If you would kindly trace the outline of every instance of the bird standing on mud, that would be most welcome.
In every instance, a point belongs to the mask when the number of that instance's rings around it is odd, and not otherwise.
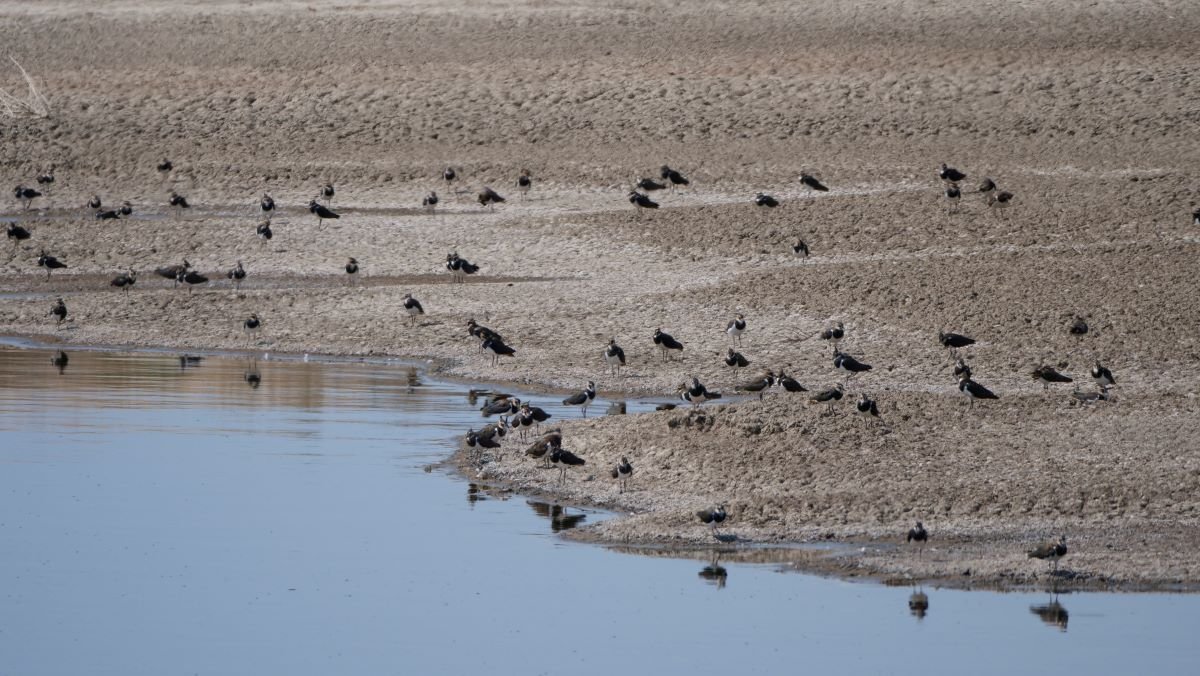
[[[681,354],[685,346],[670,335],[663,332],[660,328],[655,331],[652,342],[660,348],[662,355],[662,360],[664,363],[668,361],[670,352],[677,352]]]
[[[659,209],[659,204],[651,199],[646,195],[635,190],[630,192],[628,198],[630,203],[634,205],[638,210],[643,209]]]
[[[713,508],[697,511],[696,514],[702,524],[711,525],[713,535],[716,536],[718,531],[718,526],[726,520],[727,514],[725,505],[721,504]]]
[[[234,267],[227,272],[226,277],[233,281],[236,291],[240,290],[240,285],[245,278],[247,274],[240,260],[239,260]]]
[[[68,268],[68,266],[60,261],[55,257],[43,251],[40,255],[37,262],[38,266],[44,268],[47,274],[47,278],[49,278],[52,270]]]
[[[275,202],[269,194],[264,193],[260,200],[260,209],[269,220],[276,208]]]
[[[919,553],[922,552],[925,544],[928,540],[928,532],[919,520],[914,527],[907,532],[906,543],[917,543]]]
[[[738,313],[727,325],[726,332],[730,337],[736,339],[739,345],[741,344],[741,336],[745,331],[748,326],[742,313]]]
[[[67,308],[62,298],[58,297],[48,314],[57,318],[56,326],[60,326],[65,321],[68,313]]]
[[[800,179],[802,185],[811,190],[821,192],[826,192],[830,189],[823,184],[815,177],[807,173],[801,172]]]
[[[480,204],[486,207],[490,210],[494,210],[494,205],[505,202],[505,198],[501,196],[488,186],[484,186],[481,190],[477,197]]]
[[[627,484],[633,473],[633,467],[626,456],[622,456],[620,462],[611,470],[611,477],[618,481],[619,493],[625,493]]]
[[[340,215],[334,212],[314,199],[309,202],[309,211],[317,216],[318,220],[318,223],[326,219],[336,219],[340,218]]]
[[[603,354],[605,362],[610,368],[610,373],[615,376],[620,376],[620,369],[626,365],[626,361],[625,354],[622,348],[617,345],[615,339],[610,339],[608,346],[604,349]]]
[[[406,293],[403,300],[403,306],[410,319],[410,324],[415,325],[419,316],[424,314],[423,308],[419,301],[412,297],[411,293]]]
[[[1057,571],[1058,561],[1068,553],[1065,534],[1058,541],[1044,543],[1027,552],[1028,558],[1035,558],[1048,561],[1055,571]]]
[[[121,288],[127,296],[130,288],[136,283],[136,272],[131,269],[126,273],[120,274],[110,281],[110,286]]]
[[[588,381],[587,386],[584,390],[573,395],[563,400],[563,405],[568,406],[579,406],[582,410],[582,416],[586,419],[586,412],[589,405],[595,398],[596,394],[595,383],[592,381]]]

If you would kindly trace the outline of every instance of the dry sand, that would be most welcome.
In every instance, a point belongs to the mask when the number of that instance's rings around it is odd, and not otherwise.
[[[833,572],[1004,586],[1046,583],[1045,565],[1024,557],[1027,547],[1065,532],[1071,549],[1054,584],[1079,587],[1194,588],[1200,580],[1200,446],[1197,258],[1200,232],[1189,216],[1197,201],[1200,6],[1186,1],[1117,3],[1035,2],[628,2],[303,3],[31,2],[0,8],[5,48],[37,78],[53,106],[50,118],[0,118],[0,167],[12,186],[54,164],[57,182],[27,215],[10,199],[4,211],[34,231],[0,258],[0,332],[75,343],[421,357],[442,375],[570,390],[593,378],[605,395],[668,396],[691,375],[726,393],[759,368],[785,369],[812,390],[842,381],[817,330],[837,320],[846,323],[845,348],[875,367],[846,384],[848,397],[826,418],[802,396],[773,391],[765,400],[563,424],[566,446],[589,461],[564,487],[517,452],[469,471],[516,487],[632,514],[576,533],[601,542],[678,547],[714,546],[692,512],[720,501],[729,505],[728,543],[855,542],[804,565]],[[1059,364],[1089,391],[1087,368],[1099,357],[1118,374],[1117,401],[1079,404],[1065,385],[1044,393],[1028,373],[1041,363]],[[957,330],[980,340],[964,353],[979,380],[1002,396],[965,412],[937,331]],[[630,183],[666,162],[691,176],[692,186],[660,198],[664,209],[639,215],[624,198]],[[464,332],[471,316],[506,335],[518,357],[493,369]],[[217,281],[188,293],[149,273],[184,257]],[[741,349],[754,364],[737,375],[719,360],[730,344],[722,329],[736,311],[750,321]],[[959,213],[948,213],[935,172],[943,160],[969,173]],[[336,183],[341,220],[321,226],[302,207],[326,180]],[[90,195],[136,204],[138,218],[98,223],[83,206]],[[973,186],[986,174],[1017,197],[1003,217],[988,212]],[[682,361],[660,364],[649,338],[659,326],[687,344]],[[283,205],[268,244],[253,235],[263,190]],[[452,285],[442,263],[452,249],[484,268],[469,284]],[[610,378],[598,355],[613,336],[631,357],[626,377]],[[637,467],[632,491],[619,496],[606,471],[623,454]],[[920,518],[934,535],[924,554],[894,544]],[[864,391],[879,401],[881,422],[857,420],[850,402]],[[127,299],[106,280],[131,265],[143,274]],[[45,314],[53,294],[65,295],[71,321],[60,331]],[[492,213],[471,201],[484,183],[510,198]],[[34,262],[43,248],[71,266],[48,280]],[[219,274],[239,259],[251,275],[239,294]],[[409,328],[399,304],[408,291],[429,313]],[[833,188],[820,196],[800,189],[798,172],[810,170]],[[176,220],[164,204],[173,188],[196,206]],[[265,318],[263,333],[247,338],[238,327],[251,311]],[[431,216],[417,207],[430,188],[442,193],[444,207]],[[363,279],[349,285],[340,268],[349,255],[362,262]],[[512,187],[522,167],[537,181],[527,200]],[[0,88],[20,92],[20,75],[0,63]],[[447,164],[461,169],[457,195],[437,178]],[[760,189],[784,201],[772,211],[749,202]],[[1066,331],[1077,314],[1092,327],[1084,337]],[[796,259],[789,246],[802,235],[813,253]],[[167,177],[154,171],[163,156],[176,164]]]

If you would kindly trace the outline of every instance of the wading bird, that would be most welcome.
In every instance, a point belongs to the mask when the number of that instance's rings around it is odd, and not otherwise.
[[[965,174],[954,168],[948,166],[942,162],[939,177],[942,181],[949,183],[957,183],[963,181],[968,177]]]
[[[561,446],[557,446],[550,452],[550,460],[551,464],[559,467],[560,471],[559,482],[565,482],[568,468],[575,466],[582,466],[586,464],[585,460],[571,452],[561,448]]]
[[[37,263],[39,267],[43,267],[46,271],[48,279],[49,278],[52,270],[59,269],[63,269],[68,267],[65,263],[61,262],[57,258],[42,251],[38,259]]]
[[[577,406],[581,407],[582,413],[582,417],[586,418],[586,411],[591,402],[595,399],[596,393],[595,385],[593,381],[588,381],[587,386],[584,390],[572,395],[562,401],[563,405],[568,406]]]
[[[529,170],[523,168],[517,180],[517,186],[519,191],[522,195],[523,200],[526,197],[532,185],[532,178]]]
[[[32,188],[26,187],[22,185],[17,185],[14,190],[14,197],[22,203],[23,209],[28,210],[33,200],[43,195],[42,193]]]
[[[351,284],[360,270],[358,262],[354,257],[350,257],[344,267],[344,271],[348,275],[347,279]]]
[[[173,280],[174,286],[178,286],[179,277],[181,273],[191,268],[190,264],[185,258],[180,265],[163,266],[155,269],[155,274],[165,278]]]
[[[1043,390],[1046,391],[1051,383],[1069,383],[1074,382],[1072,378],[1059,372],[1054,367],[1044,365],[1039,367],[1032,372],[1032,377],[1043,384]]]
[[[628,482],[633,473],[633,467],[626,456],[622,456],[620,462],[611,470],[611,477],[618,481],[619,493],[625,493]]]
[[[813,176],[802,172],[800,176],[800,180],[802,185],[811,190],[821,192],[827,192],[829,189]]]
[[[208,283],[209,277],[190,269],[180,272],[177,281],[188,284],[189,295],[191,293],[194,286]]]
[[[127,273],[120,274],[110,281],[110,286],[121,288],[127,296],[130,289],[136,282],[136,273],[133,269],[129,269]]]
[[[1060,537],[1058,541],[1053,541],[1040,544],[1027,552],[1028,558],[1036,558],[1042,560],[1048,561],[1049,565],[1056,571],[1058,565],[1058,561],[1068,553],[1066,541],[1066,535]]]
[[[172,191],[169,196],[169,205],[173,210],[175,217],[179,217],[183,209],[190,208],[190,205],[184,196],[180,195],[176,192]]]
[[[269,219],[273,214],[276,208],[275,202],[271,196],[267,193],[264,193],[260,200],[260,209],[265,216]]]
[[[774,208],[779,206],[779,202],[775,197],[759,192],[754,199],[755,205],[762,207]]]
[[[834,403],[842,398],[844,393],[843,387],[840,383],[831,388],[828,388],[817,393],[810,397],[810,402],[815,403],[824,403],[828,405],[827,411],[821,415],[831,415],[835,412],[833,407]]]
[[[57,318],[56,325],[60,326],[66,319],[68,313],[67,308],[62,298],[58,297],[48,314]]]
[[[14,223],[10,223],[7,228],[6,233],[7,238],[11,240],[15,243],[29,239],[31,236],[31,232],[25,228]]]
[[[610,373],[615,376],[620,376],[620,369],[626,365],[625,351],[616,344],[615,339],[610,339],[609,345],[603,350],[603,355],[605,362],[610,368]]]
[[[958,388],[969,400],[968,409],[972,408],[975,400],[986,399],[999,399],[999,397],[991,391],[968,377],[960,377],[959,381]]]
[[[419,301],[412,297],[411,293],[406,293],[403,299],[403,306],[410,319],[410,324],[415,325],[419,316],[424,314],[423,308]]]
[[[726,332],[730,337],[736,339],[739,345],[741,344],[741,336],[745,331],[747,327],[743,314],[739,313],[727,324]]]
[[[685,346],[670,335],[663,332],[660,328],[655,331],[653,337],[653,341],[661,350],[663,363],[667,362],[669,358],[669,353],[673,351],[681,354]]]
[[[679,172],[664,164],[660,169],[660,178],[666,180],[670,183],[670,187],[673,189],[677,186],[685,186],[690,184],[690,181]]]
[[[793,254],[798,257],[808,258],[809,254],[809,247],[803,239],[798,239],[796,243],[792,247]]]
[[[659,208],[659,204],[651,199],[645,194],[635,191],[631,191],[628,196],[629,202],[635,206],[639,211],[642,209],[655,209]]]
[[[718,531],[718,526],[726,520],[727,514],[725,505],[720,504],[712,508],[697,511],[696,514],[701,522],[706,525],[711,525],[714,536],[716,536]]]
[[[477,197],[480,204],[486,207],[490,210],[494,210],[494,205],[505,202],[505,198],[501,196],[488,186],[483,186]]]
[[[724,363],[728,366],[736,368],[744,368],[750,365],[751,362],[743,355],[740,352],[736,352],[733,348],[729,348],[726,356],[724,359]]]
[[[270,220],[264,220],[256,226],[256,235],[265,243],[273,238],[273,232]]]
[[[925,545],[928,540],[928,532],[919,520],[914,527],[907,532],[906,543],[917,543],[919,553],[922,553]]]
[[[240,290],[240,285],[246,277],[247,275],[240,259],[233,268],[226,273],[227,278],[233,281],[236,290]]]
[[[340,218],[340,215],[334,212],[314,199],[309,202],[309,211],[318,217],[318,224],[327,219],[336,219]]]

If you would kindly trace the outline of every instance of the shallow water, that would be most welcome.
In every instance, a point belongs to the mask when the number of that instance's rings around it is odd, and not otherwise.
[[[0,579],[4,580],[0,626],[0,674],[196,674],[465,673],[476,668],[503,674],[719,673],[724,674],[795,672],[997,674],[1028,670],[1048,673],[1195,674],[1200,654],[1193,637],[1200,596],[1087,594],[1051,595],[924,590],[930,607],[922,620],[908,608],[912,590],[781,573],[777,566],[638,556],[562,541],[553,532],[607,518],[601,513],[551,505],[481,487],[428,466],[447,457],[459,433],[483,421],[460,386],[430,381],[406,366],[344,362],[257,361],[262,386],[252,390],[244,378],[249,362],[208,356],[196,366],[181,367],[178,355],[70,351],[70,363],[59,375],[47,351],[0,348]],[[558,417],[579,415],[550,405],[556,397],[532,397]]]

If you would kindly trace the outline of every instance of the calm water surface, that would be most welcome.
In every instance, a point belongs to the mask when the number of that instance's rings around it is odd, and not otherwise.
[[[1069,594],[1011,593],[958,592],[926,588],[930,609],[922,620],[909,611],[910,589],[835,581],[779,571],[777,566],[635,556],[561,541],[553,532],[594,521],[606,515],[491,492],[428,466],[445,458],[462,432],[483,422],[461,386],[428,381],[404,366],[257,361],[261,387],[246,386],[247,361],[212,357],[182,369],[177,355],[73,351],[61,376],[44,350],[0,349],[0,674],[461,674],[766,673],[1075,674],[1200,674],[1200,650],[1195,639],[1200,596]],[[556,397],[533,397],[558,417],[579,415],[550,405]]]

